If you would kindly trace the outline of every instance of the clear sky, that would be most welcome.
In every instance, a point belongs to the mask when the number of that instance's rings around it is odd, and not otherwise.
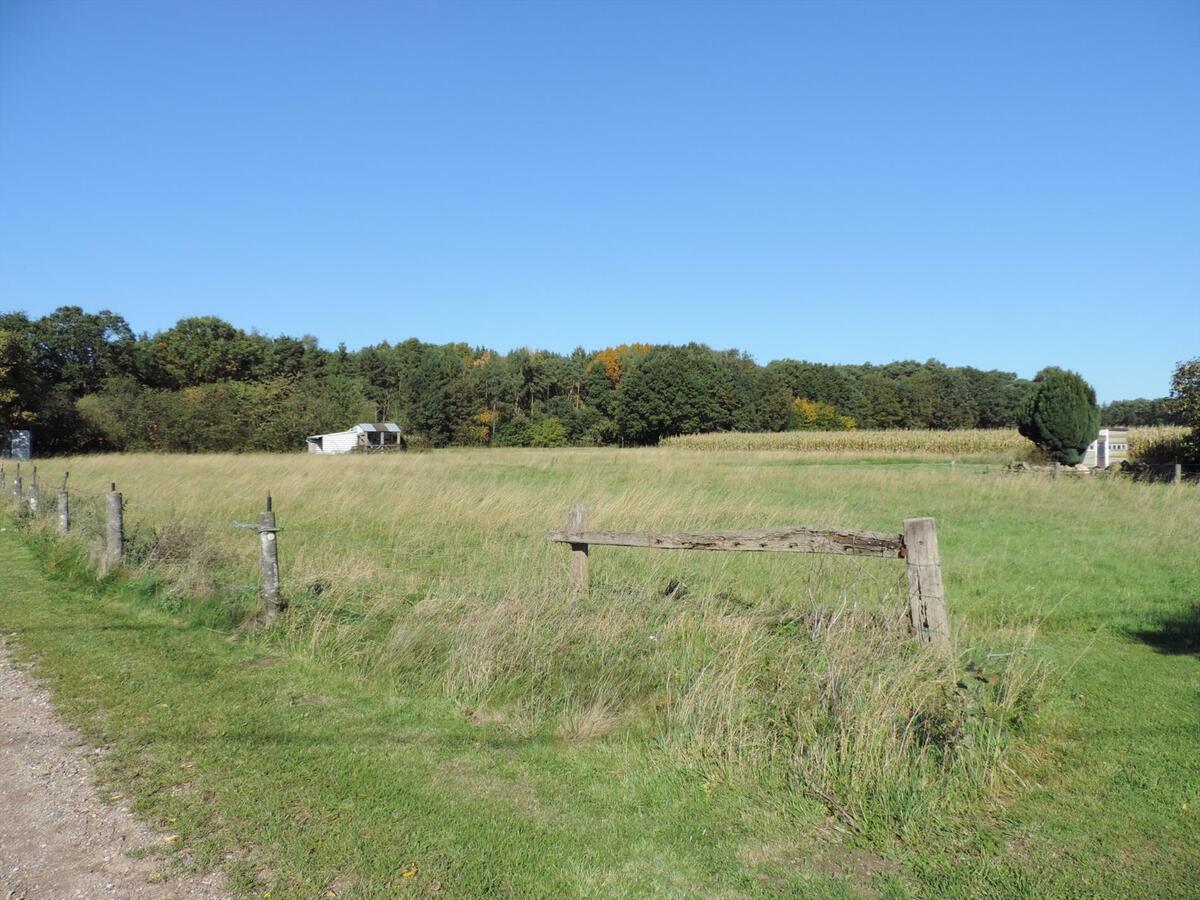
[[[813,3],[109,2],[0,1],[0,307],[42,314],[64,303],[120,311],[137,330],[157,331],[185,315],[214,314],[265,333],[314,334],[328,347],[408,338],[567,350],[633,341],[705,343],[747,350],[761,362],[785,356],[837,363],[933,358],[1031,375],[1046,363],[1079,369],[1105,399],[1165,394],[1174,362],[1200,353],[1200,2]]]

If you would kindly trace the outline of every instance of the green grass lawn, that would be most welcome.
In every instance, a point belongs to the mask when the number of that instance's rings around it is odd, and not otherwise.
[[[477,896],[1195,896],[1200,890],[1200,490],[1120,483],[1010,478],[937,468],[790,464],[778,455],[516,450],[346,461],[349,467],[296,457],[108,457],[63,461],[82,488],[116,477],[126,492],[133,524],[171,500],[175,515],[235,518],[234,497],[257,495],[269,469],[279,503],[285,571],[293,586],[335,565],[318,540],[333,495],[343,534],[454,545],[462,556],[408,565],[385,555],[355,557],[392,601],[377,605],[364,590],[295,595],[294,624],[271,633],[234,632],[226,625],[249,600],[213,587],[194,598],[179,591],[199,557],[245,578],[249,562],[224,530],[166,581],[158,571],[98,583],[82,575],[77,552],[46,539],[0,536],[0,626],[49,682],[66,715],[111,751],[103,761],[105,783],[178,840],[160,849],[189,864],[226,867],[239,890],[285,897],[418,895]],[[577,498],[591,503],[596,527],[806,524],[890,528],[908,514],[938,517],[959,678],[1000,679],[952,708],[984,724],[961,729],[935,765],[925,750],[883,764],[865,757],[892,752],[875,688],[888,677],[911,680],[895,702],[915,702],[924,663],[884,633],[869,638],[879,655],[854,657],[853,632],[810,643],[801,633],[760,634],[737,618],[745,609],[828,608],[859,595],[870,608],[891,609],[902,564],[749,554],[658,554],[598,547],[592,558],[594,594],[581,608],[560,603],[565,552],[540,540]],[[839,701],[859,707],[816,716],[807,680],[841,679]],[[1037,671],[1039,689],[1018,722],[1002,693]],[[395,500],[377,515],[369,532],[351,511],[381,495]],[[803,743],[767,752],[753,742],[766,734]],[[810,755],[837,738],[853,749],[843,757]],[[814,772],[833,797],[832,805],[804,789]],[[663,598],[662,583],[686,581],[688,596]],[[727,659],[729,643],[748,648],[735,664]]]

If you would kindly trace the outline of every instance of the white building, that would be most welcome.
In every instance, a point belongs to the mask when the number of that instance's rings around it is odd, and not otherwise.
[[[1111,465],[1118,465],[1128,458],[1129,436],[1129,429],[1122,428],[1100,429],[1097,439],[1090,444],[1085,453],[1083,460],[1083,464],[1089,467],[1107,468]]]
[[[0,457],[21,460],[31,460],[32,451],[32,433],[28,430],[14,430],[7,432],[7,437],[0,431]]]
[[[346,431],[307,437],[307,448],[309,453],[326,454],[336,454],[356,452],[373,452],[399,449],[403,444],[400,429],[395,423],[358,423]]]

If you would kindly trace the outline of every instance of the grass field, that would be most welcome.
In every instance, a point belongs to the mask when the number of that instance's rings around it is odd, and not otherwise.
[[[79,722],[116,748],[108,763],[112,782],[140,797],[144,813],[176,830],[198,864],[222,860],[247,890],[299,897],[330,889],[358,897],[437,889],[453,896],[713,896],[850,894],[1188,896],[1199,890],[1200,662],[1196,605],[1200,594],[1200,491],[1113,480],[1010,478],[982,468],[735,451],[707,454],[661,450],[455,451],[382,457],[234,456],[100,456],[38,463],[43,487],[71,472],[78,545],[36,537],[43,563],[67,579],[0,604],[0,626],[19,635]],[[911,644],[903,628],[902,562],[777,554],[704,554],[594,548],[591,596],[574,603],[567,594],[567,549],[544,542],[575,500],[587,502],[592,527],[635,530],[811,524],[897,531],[904,516],[937,517],[956,654],[949,664]],[[269,488],[275,496],[289,618],[280,628],[226,638],[253,611],[257,537],[231,523],[253,521]],[[99,495],[114,480],[126,495],[133,580],[82,582],[77,551],[96,539]],[[767,613],[799,618],[777,628],[761,622]]]

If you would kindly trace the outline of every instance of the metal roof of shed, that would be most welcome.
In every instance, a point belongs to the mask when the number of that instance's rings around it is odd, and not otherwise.
[[[400,428],[395,423],[387,422],[382,423],[359,423],[352,427],[364,432],[385,432],[400,433]]]

